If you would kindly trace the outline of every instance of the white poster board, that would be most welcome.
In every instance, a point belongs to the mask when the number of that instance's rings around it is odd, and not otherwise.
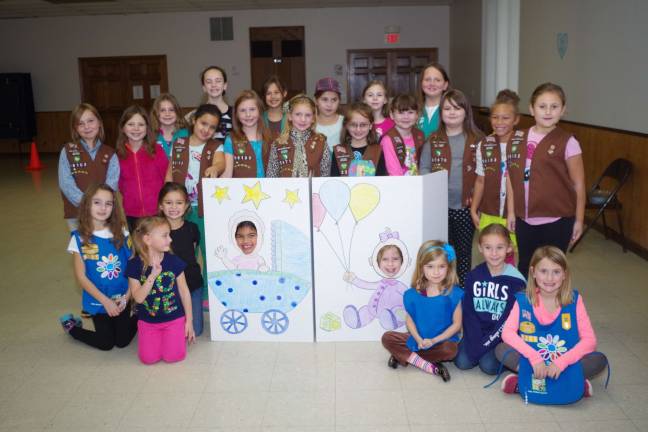
[[[212,340],[229,341],[313,341],[313,303],[309,179],[203,179],[203,187],[211,336]],[[246,221],[253,223],[257,233],[256,245],[238,244],[235,238],[237,226]]]
[[[422,242],[429,239],[447,240],[447,173],[443,171],[419,177],[370,177],[314,178],[312,182],[312,204],[316,339],[320,341],[355,341],[378,340],[387,329],[405,331],[402,293],[409,288],[418,249]],[[378,264],[377,257],[380,250],[387,246],[393,253],[397,247],[404,258],[399,270],[391,266],[386,273]]]

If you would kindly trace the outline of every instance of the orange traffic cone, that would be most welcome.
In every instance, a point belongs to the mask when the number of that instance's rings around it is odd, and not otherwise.
[[[28,171],[38,171],[46,167],[41,163],[35,140],[31,143],[30,160],[29,165],[25,169]]]

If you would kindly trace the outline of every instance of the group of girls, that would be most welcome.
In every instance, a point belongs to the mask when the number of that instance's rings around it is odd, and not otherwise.
[[[484,136],[474,124],[470,102],[460,90],[451,88],[449,76],[441,65],[434,63],[422,70],[419,97],[401,93],[390,100],[384,82],[370,81],[362,92],[363,101],[350,103],[342,116],[338,114],[341,90],[337,80],[325,77],[316,83],[315,99],[302,94],[287,100],[287,90],[275,76],[264,83],[262,99],[252,90],[242,91],[231,108],[226,102],[227,76],[222,67],[210,66],[200,74],[206,102],[183,118],[178,101],[168,93],[156,98],[150,115],[137,106],[129,107],[120,118],[116,151],[105,144],[102,121],[95,107],[82,103],[71,113],[71,142],[65,145],[59,161],[59,180],[64,202],[65,216],[73,233],[69,248],[74,257],[75,276],[84,290],[83,306],[95,323],[94,333],[80,327],[81,320],[69,314],[61,318],[64,328],[75,338],[102,349],[126,345],[134,335],[135,321],[140,333],[140,357],[144,363],[184,358],[185,338],[192,340],[202,332],[202,298],[206,279],[201,184],[202,177],[303,177],[314,176],[415,175],[444,170],[448,172],[449,243],[427,242],[421,248],[411,290],[404,294],[408,335],[388,332],[382,340],[392,354],[389,366],[410,363],[449,379],[449,373],[442,363],[453,358],[460,369],[477,365],[492,374],[498,363],[495,354],[501,337],[530,362],[536,380],[558,377],[592,350],[595,340],[580,296],[571,293],[569,272],[563,253],[581,235],[585,196],[581,149],[573,136],[556,126],[565,111],[565,94],[559,86],[549,83],[538,86],[532,95],[529,109],[536,125],[526,130],[515,130],[519,120],[518,96],[510,90],[501,91],[491,109],[492,135]],[[544,339],[535,333],[554,324],[560,314],[564,331],[579,330],[565,346],[548,343],[550,354],[542,362],[525,347]],[[479,246],[487,262],[471,271],[472,240],[476,226],[480,231]],[[129,299],[138,303],[136,321],[130,316]],[[128,231],[132,234],[135,256],[130,259]],[[511,255],[517,245],[519,252],[517,272]],[[562,275],[547,283],[548,273]],[[529,275],[529,284],[524,295],[524,276]],[[573,346],[577,354],[561,355]],[[202,271],[195,254],[199,250],[202,260]],[[173,239],[175,255],[168,253]],[[123,198],[124,217],[117,189]],[[512,355],[506,364],[518,359]]]
[[[596,351],[596,338],[581,295],[572,288],[571,273],[564,252],[554,246],[540,246],[532,255],[528,282],[513,265],[505,262],[512,248],[509,230],[501,224],[493,223],[483,228],[479,236],[479,249],[485,261],[469,272],[463,290],[459,285],[456,271],[457,257],[453,246],[441,241],[426,241],[419,249],[410,289],[402,294],[407,332],[387,331],[382,338],[383,345],[390,354],[388,366],[395,369],[408,364],[448,381],[451,375],[443,362],[453,361],[457,369],[466,370],[478,366],[487,375],[496,375],[504,366],[512,372],[503,379],[501,387],[505,393],[519,393],[527,403],[550,404],[566,404],[594,395],[590,379],[604,370],[607,364],[605,355]]]

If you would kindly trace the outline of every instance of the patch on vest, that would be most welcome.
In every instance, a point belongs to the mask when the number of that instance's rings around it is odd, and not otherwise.
[[[95,244],[89,243],[91,244],[83,245],[81,247],[81,254],[83,259],[86,260],[98,260],[99,258],[99,248],[97,244]]]
[[[521,332],[529,334],[531,334],[535,333],[536,329],[534,323],[533,323],[529,321],[523,321],[525,322],[521,322],[519,327]]]
[[[561,318],[562,328],[565,330],[569,330],[572,328],[571,319],[571,314],[569,313],[562,313]]]

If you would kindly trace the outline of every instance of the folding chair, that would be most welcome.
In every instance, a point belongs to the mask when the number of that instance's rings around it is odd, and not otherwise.
[[[608,238],[608,228],[605,216],[605,210],[616,210],[623,251],[626,252],[626,240],[624,234],[621,215],[622,205],[617,196],[618,192],[630,177],[633,167],[631,162],[625,159],[620,158],[613,161],[608,166],[592,187],[587,196],[586,209],[590,209],[597,210],[596,214],[587,225],[580,238],[571,247],[570,252],[572,252],[585,235],[598,219],[600,216],[602,219],[605,237]],[[610,191],[601,188],[601,183],[606,179],[610,179],[614,184]]]

